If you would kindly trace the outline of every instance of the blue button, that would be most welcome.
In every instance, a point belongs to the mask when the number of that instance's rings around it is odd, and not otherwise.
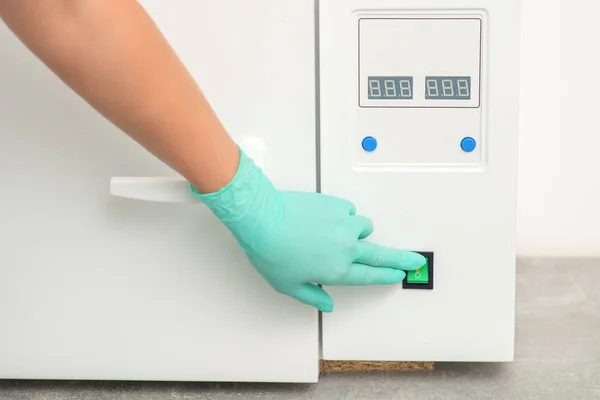
[[[470,152],[474,151],[477,145],[476,140],[471,137],[466,137],[462,139],[461,144],[461,149],[466,152]]]
[[[370,152],[374,151],[377,147],[377,140],[373,137],[369,136],[364,138],[362,142],[362,146],[364,150]]]

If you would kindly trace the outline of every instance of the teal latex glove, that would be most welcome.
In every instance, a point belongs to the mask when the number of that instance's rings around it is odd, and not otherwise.
[[[426,265],[426,259],[417,253],[393,249],[362,241],[373,232],[373,224],[368,218],[356,215],[356,208],[346,200],[317,193],[286,191],[279,191],[247,155],[240,149],[240,163],[235,176],[227,186],[215,193],[201,194],[192,188],[195,195],[202,200],[228,228],[246,253],[252,265],[277,292],[291,297],[325,312],[331,312],[334,306],[332,298],[318,285],[383,285],[399,283],[406,277],[405,270],[416,270]]]

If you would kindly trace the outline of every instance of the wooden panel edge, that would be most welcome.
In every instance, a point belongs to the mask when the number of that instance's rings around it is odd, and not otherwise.
[[[321,360],[320,363],[320,373],[327,373],[358,372],[385,371],[409,371],[432,370],[434,369],[434,362],[386,362],[364,361],[343,361]]]

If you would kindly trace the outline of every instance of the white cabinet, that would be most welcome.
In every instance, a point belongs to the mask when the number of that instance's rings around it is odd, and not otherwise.
[[[375,231],[369,240],[388,246],[433,253],[429,285],[354,288],[327,287],[337,306],[332,314],[322,315],[322,342],[317,311],[274,292],[253,269],[229,233],[213,215],[190,194],[186,182],[102,118],[56,78],[14,38],[5,26],[0,25],[0,268],[0,378],[309,382],[318,380],[320,349],[325,360],[506,361],[513,357],[519,23],[519,0],[401,0],[223,0],[146,0],[142,2],[206,94],[228,131],[261,166],[280,189],[321,191],[352,200],[362,214],[374,219]]]
[[[171,171],[99,116],[49,72],[0,24],[0,213],[0,378],[24,378],[314,382],[318,376],[318,312],[274,292],[251,268],[231,236],[203,205],[147,202],[111,196],[109,183],[113,177],[176,177]],[[299,0],[210,1],[182,0],[175,1],[147,0],[142,2],[197,80],[227,128],[238,142],[254,141],[264,147],[267,173],[279,187],[309,191],[316,190],[314,2]]]

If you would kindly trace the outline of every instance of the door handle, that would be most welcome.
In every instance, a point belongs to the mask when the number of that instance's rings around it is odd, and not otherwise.
[[[110,183],[110,193],[114,196],[138,200],[169,203],[200,203],[199,199],[191,192],[189,182],[183,178],[173,177],[112,177]]]
[[[110,181],[110,194],[114,196],[137,200],[168,203],[190,203],[197,204],[202,202],[190,191],[190,183],[182,177],[112,177]],[[255,138],[250,138],[243,141],[239,144],[245,153],[267,174],[265,162],[265,148],[264,143],[261,139]]]

